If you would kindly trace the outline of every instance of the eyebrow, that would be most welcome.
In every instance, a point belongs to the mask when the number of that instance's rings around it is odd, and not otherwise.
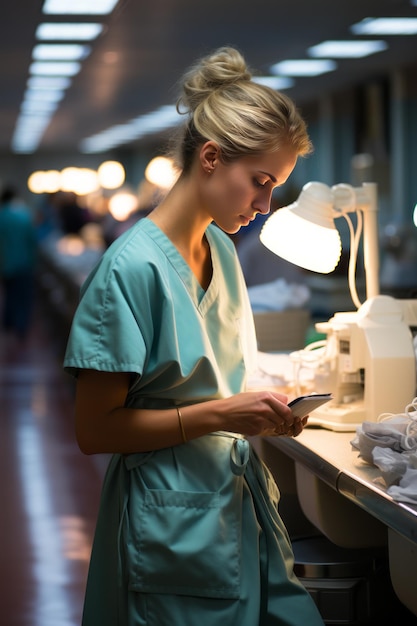
[[[261,171],[259,172],[269,177],[272,181],[272,182],[276,183],[277,181],[276,177],[269,173],[264,171]]]

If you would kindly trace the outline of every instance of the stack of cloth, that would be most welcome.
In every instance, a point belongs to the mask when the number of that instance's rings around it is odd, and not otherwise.
[[[302,308],[307,304],[311,294],[307,286],[300,284],[288,284],[285,279],[278,279],[268,283],[260,284],[248,287],[248,292],[251,305],[253,312],[280,311],[296,308]]]
[[[417,397],[406,407],[404,414],[384,414],[380,415],[377,422],[364,422],[357,428],[356,436],[351,442],[352,448],[359,451],[359,457],[368,463],[374,465],[380,469],[382,476],[379,480],[386,489],[387,493],[396,501],[417,504]]]

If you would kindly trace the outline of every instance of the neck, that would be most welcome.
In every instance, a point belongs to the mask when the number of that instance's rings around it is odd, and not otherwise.
[[[198,194],[192,180],[188,178],[181,177],[161,203],[152,212],[149,216],[180,250],[182,254],[189,256],[198,255],[205,243],[205,232],[212,219],[202,209]]]
[[[191,181],[180,179],[159,206],[153,210],[149,217],[170,239],[187,263],[203,289],[207,289],[211,280],[212,272],[210,249],[204,233],[212,220],[203,211]]]

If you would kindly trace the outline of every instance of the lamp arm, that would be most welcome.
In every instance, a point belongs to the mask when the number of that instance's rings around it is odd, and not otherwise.
[[[343,215],[348,225],[350,234],[350,250],[348,272],[348,281],[350,293],[353,301],[357,309],[359,309],[362,303],[358,295],[356,284],[356,268],[359,244],[361,238],[363,218],[361,211],[356,211],[357,219],[358,220],[356,230],[356,232],[348,213],[344,213]]]
[[[366,277],[366,289],[367,299],[379,295],[380,291],[379,280],[379,248],[378,229],[377,214],[378,210],[377,201],[377,185],[374,183],[364,183],[362,188],[357,189],[358,206],[362,210],[364,217],[363,244],[364,248],[364,258]]]
[[[378,210],[377,199],[377,185],[374,183],[364,183],[362,187],[356,188],[350,187],[346,185],[336,185],[333,189],[335,206],[341,209],[341,213],[355,211],[359,209],[362,213],[364,218],[363,237],[364,261],[366,281],[366,299],[379,295],[380,290],[379,285],[379,248],[377,214]],[[352,203],[352,194],[353,192],[355,201]]]

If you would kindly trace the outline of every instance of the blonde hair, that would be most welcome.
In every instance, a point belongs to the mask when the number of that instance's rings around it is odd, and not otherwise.
[[[231,162],[243,156],[275,151],[290,147],[300,156],[308,154],[312,148],[305,123],[290,98],[270,88],[252,81],[252,74],[240,52],[230,47],[222,47],[196,63],[183,77],[182,93],[177,102],[177,112],[189,115],[189,119],[182,132],[182,136],[176,149],[176,157],[180,167],[185,171],[189,170],[196,148],[207,140],[213,140],[219,145],[223,162]]]

